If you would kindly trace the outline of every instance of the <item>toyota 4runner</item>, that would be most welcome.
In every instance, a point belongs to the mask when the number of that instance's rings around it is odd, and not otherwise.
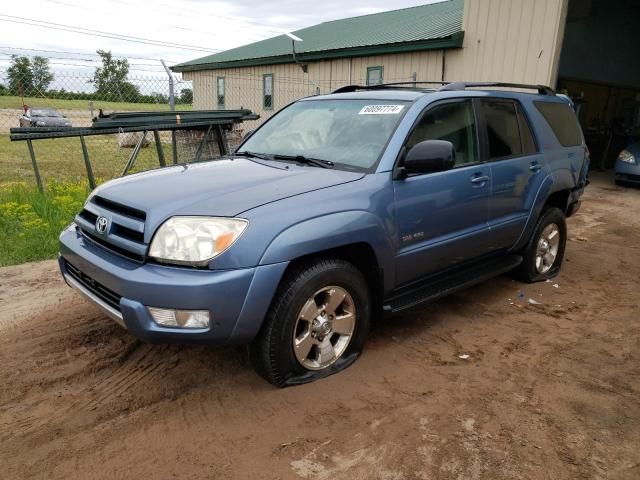
[[[277,387],[302,383],[326,376],[350,365],[363,350],[371,318],[382,312],[397,312],[513,270],[527,283],[549,279],[560,271],[567,237],[565,218],[576,212],[587,181],[589,158],[581,130],[568,101],[544,86],[452,83],[435,90],[412,85],[347,86],[331,94],[301,99],[282,109],[246,138],[234,153],[218,160],[173,166],[109,181],[93,191],[73,223],[61,233],[59,262],[64,278],[134,336],[147,342],[249,343],[250,358],[259,374]],[[520,91],[507,91],[498,87],[518,87]]]

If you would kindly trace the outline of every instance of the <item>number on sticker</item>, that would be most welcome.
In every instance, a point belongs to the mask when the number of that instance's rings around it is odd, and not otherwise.
[[[368,105],[363,107],[359,113],[360,115],[369,114],[396,114],[400,113],[403,108],[403,105]]]

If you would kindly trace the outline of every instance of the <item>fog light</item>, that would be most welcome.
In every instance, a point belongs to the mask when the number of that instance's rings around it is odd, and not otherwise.
[[[164,309],[152,307],[147,307],[154,320],[159,325],[167,327],[190,328],[207,328],[209,325],[209,312],[204,310],[180,310]]]

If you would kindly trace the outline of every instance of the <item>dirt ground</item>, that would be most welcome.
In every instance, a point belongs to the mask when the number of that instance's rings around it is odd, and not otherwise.
[[[614,187],[609,179],[598,178],[590,186],[580,214],[570,220],[566,264],[554,282],[525,285],[503,277],[375,325],[363,356],[347,371],[313,384],[277,391],[252,372],[244,349],[183,346],[152,346],[139,343],[64,285],[53,261],[0,269],[0,479],[87,479],[91,478],[288,479],[639,479],[640,470],[640,190]]]

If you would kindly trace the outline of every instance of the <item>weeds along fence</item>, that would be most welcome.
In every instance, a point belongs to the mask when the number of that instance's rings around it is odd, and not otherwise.
[[[56,72],[47,89],[39,88],[31,77],[17,83],[15,75],[0,67],[0,185],[10,182],[24,182],[31,185],[36,185],[29,152],[25,142],[10,142],[9,128],[21,126],[38,126],[24,112],[44,111],[44,122],[61,120],[45,115],[56,115],[48,109],[53,109],[74,127],[88,127],[96,116],[118,111],[169,111],[169,78],[163,74],[155,76],[132,76],[99,86],[92,82],[94,76],[92,71],[70,72]],[[175,110],[249,109],[260,116],[259,120],[242,123],[227,137],[230,148],[236,146],[247,131],[255,128],[285,105],[303,97],[328,93],[348,83],[365,84],[366,79],[315,79],[307,74],[294,77],[245,73],[227,73],[223,76],[213,71],[201,72],[189,82],[174,74]],[[79,182],[87,179],[82,148],[79,137],[32,141],[44,187],[51,182]],[[85,142],[97,182],[120,176],[136,142],[117,135],[87,136]],[[192,161],[204,133],[193,131],[183,131],[176,134],[176,156],[179,162]],[[158,154],[152,140],[138,155],[135,171],[159,167]],[[161,133],[162,148],[166,159],[174,158],[171,133]],[[416,78],[385,79],[386,82],[416,80]]]

